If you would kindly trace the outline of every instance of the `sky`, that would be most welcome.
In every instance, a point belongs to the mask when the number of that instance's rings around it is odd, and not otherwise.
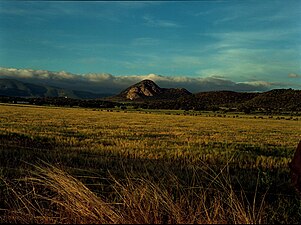
[[[183,1],[5,1],[0,1],[0,77],[10,76],[24,78],[24,72],[32,79],[43,79],[47,83],[54,79],[71,81],[77,82],[82,79],[92,82],[104,83],[107,88],[111,85],[114,90],[121,89],[130,84],[145,78],[152,79],[166,86],[177,86],[181,85],[191,91],[230,89],[238,91],[259,91],[277,88],[288,88],[301,89],[301,0],[265,0]]]

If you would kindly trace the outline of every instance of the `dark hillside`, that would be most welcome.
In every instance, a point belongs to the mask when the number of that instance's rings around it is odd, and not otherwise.
[[[285,89],[275,89],[270,91],[262,93],[245,103],[245,106],[255,108],[263,108],[277,110],[284,110],[301,111],[301,90]]]
[[[210,105],[229,106],[235,106],[235,105],[243,103],[250,100],[259,95],[261,94],[257,93],[248,93],[242,92],[244,93],[229,91],[214,91],[210,92],[202,92],[195,94],[194,95],[195,100],[202,103],[206,105]]]

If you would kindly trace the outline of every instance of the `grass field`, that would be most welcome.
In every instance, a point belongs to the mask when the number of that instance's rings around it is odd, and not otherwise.
[[[199,115],[185,115],[172,112],[151,111],[141,112],[110,111],[94,109],[46,107],[0,104],[0,222],[83,223],[261,223],[297,223],[301,221],[301,210],[299,198],[290,184],[288,164],[301,137],[301,120],[270,118],[266,116],[258,117],[241,115],[237,117],[233,115],[217,116],[206,113]]]

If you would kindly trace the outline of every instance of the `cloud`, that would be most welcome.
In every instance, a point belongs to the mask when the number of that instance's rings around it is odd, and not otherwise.
[[[180,27],[180,25],[172,21],[166,20],[164,20],[156,19],[150,16],[144,16],[143,18],[146,24],[146,25],[154,27],[171,28],[175,28]]]
[[[273,24],[277,23],[278,26],[282,24],[279,23],[285,22],[285,26],[286,26],[297,17],[299,16],[300,10],[300,4],[295,1],[290,1],[289,3],[285,3],[282,1],[273,1],[273,5],[268,1],[262,1],[254,3],[254,1],[242,1],[237,4],[228,4],[224,3],[224,7],[216,7],[216,9],[211,11],[217,15],[223,15],[217,18],[212,24],[217,25],[224,26],[228,24],[241,23],[250,27],[255,24],[260,23],[264,25],[269,24]]]
[[[207,58],[204,58],[204,66],[198,68],[197,73],[209,75],[213,73],[215,74],[234,77],[238,79],[245,77],[245,79],[256,76],[260,76],[270,80],[283,79],[283,74],[287,74],[287,71],[299,71],[300,47],[297,37],[301,36],[298,28],[291,28],[283,29],[269,28],[264,30],[263,29],[243,31],[235,31],[228,32],[226,31],[202,33],[199,35],[203,38],[208,38],[212,41],[203,48],[204,54]],[[286,43],[286,48],[282,43]],[[210,62],[215,62],[215,64],[210,64]]]
[[[260,91],[265,91],[277,88],[290,87],[291,84],[287,83],[280,83],[261,81],[257,81],[235,82],[220,76],[197,77],[179,76],[164,76],[155,74],[141,75],[115,76],[111,74],[103,73],[93,73],[78,75],[63,71],[59,72],[55,72],[44,70],[21,69],[0,67],[0,78],[7,78],[20,80],[24,82],[32,82],[32,83],[71,89],[76,90],[89,91],[97,93],[110,93],[115,94],[140,81],[146,79],[150,79],[157,83],[160,87],[167,88],[185,88],[194,93],[204,91],[222,90],[243,91],[247,92]]]
[[[301,78],[301,75],[295,73],[291,73],[287,75],[289,76],[287,77],[292,78]]]

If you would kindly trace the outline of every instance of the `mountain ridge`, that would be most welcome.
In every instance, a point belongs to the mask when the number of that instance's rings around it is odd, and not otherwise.
[[[24,82],[14,79],[0,78],[0,95],[4,96],[21,97],[64,97],[82,99],[87,99],[100,98],[109,96],[109,94],[96,93],[84,91],[66,89],[52,86],[42,85]]]
[[[191,93],[187,90],[183,88],[161,88],[154,82],[150,80],[143,80],[127,88],[116,95],[107,95],[75,90],[71,90],[43,85],[38,85],[30,83],[25,83],[11,79],[0,79],[0,96],[5,96],[31,98],[60,97],[64,97],[78,99],[96,99],[105,101],[109,101],[115,104],[131,104],[137,107],[143,107],[159,109],[184,109],[207,110],[215,110],[220,107],[235,108],[238,110],[247,112],[256,109],[264,109],[267,111],[287,110],[294,111],[301,111],[301,90],[285,89],[275,89],[264,92],[250,92],[220,91],[209,91],[205,92]]]

